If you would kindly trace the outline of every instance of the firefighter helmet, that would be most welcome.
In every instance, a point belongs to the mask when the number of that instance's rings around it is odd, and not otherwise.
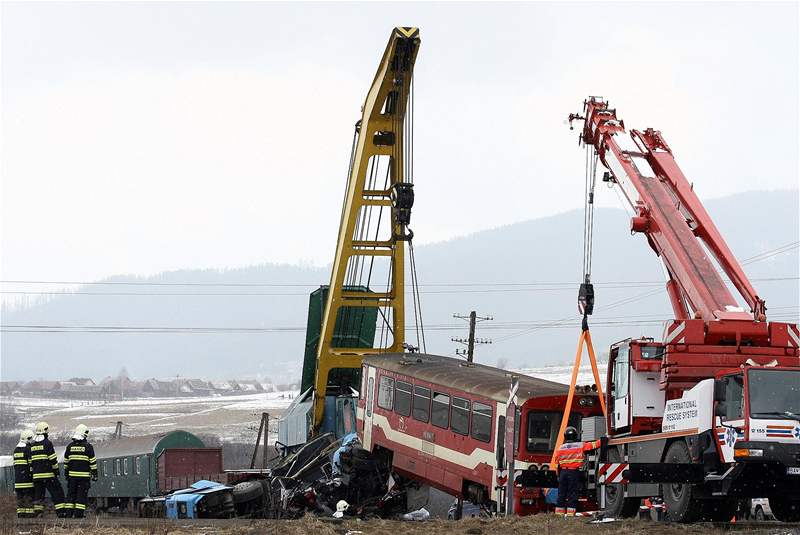
[[[76,440],[82,440],[87,438],[89,434],[89,429],[86,425],[82,424],[78,424],[75,429],[72,438]]]
[[[35,433],[39,435],[47,434],[49,431],[49,426],[46,421],[41,421],[36,424],[35,429]]]
[[[20,441],[28,443],[34,438],[34,434],[31,430],[27,429],[21,432],[20,437]]]
[[[344,500],[341,500],[337,502],[337,507],[336,505],[337,512],[339,512],[343,513],[348,510],[349,506],[348,502]]]
[[[575,427],[570,426],[565,429],[564,435],[564,440],[567,442],[574,442],[578,440],[578,435],[577,431]]]

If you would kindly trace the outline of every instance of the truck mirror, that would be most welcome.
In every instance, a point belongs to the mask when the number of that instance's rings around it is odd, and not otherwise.
[[[726,417],[727,413],[727,409],[724,401],[718,401],[715,407],[715,416],[717,416],[723,419]]]
[[[719,380],[714,382],[714,401],[719,402],[724,402],[726,397],[726,384],[723,380]]]

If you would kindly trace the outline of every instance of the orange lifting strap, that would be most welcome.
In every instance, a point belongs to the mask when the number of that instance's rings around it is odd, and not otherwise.
[[[607,415],[607,411],[594,350],[589,329],[582,330],[579,338],[573,370],[567,399],[556,443],[551,460],[551,468],[555,470],[555,459],[558,450],[563,443],[563,437],[568,423],[575,391],[577,378],[581,363],[584,343],[586,345],[599,398],[603,415],[605,418]]]

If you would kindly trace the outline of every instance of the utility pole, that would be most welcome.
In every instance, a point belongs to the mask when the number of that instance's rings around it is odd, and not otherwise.
[[[477,316],[476,311],[472,310],[468,316],[466,315],[454,314],[453,318],[468,320],[469,322],[469,335],[467,339],[459,338],[451,338],[451,341],[466,345],[467,349],[456,349],[456,355],[466,355],[469,363],[473,362],[475,344],[492,344],[492,339],[476,339],[475,336],[476,324],[480,321],[486,321],[493,320],[493,317],[489,316]]]
[[[261,413],[261,419],[256,442],[250,465],[251,470],[255,468],[257,454],[258,452],[262,436],[264,441],[263,445],[262,460],[262,469],[266,469],[267,463],[267,445],[269,429],[269,423],[270,415],[266,412]]]

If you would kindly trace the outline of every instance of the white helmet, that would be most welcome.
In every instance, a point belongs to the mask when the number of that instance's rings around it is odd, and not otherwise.
[[[24,442],[29,443],[33,440],[34,436],[34,432],[29,429],[26,429],[21,432],[20,437],[20,441]]]
[[[336,505],[337,512],[339,512],[343,513],[348,510],[349,506],[348,502],[344,500],[341,500],[337,502],[337,507]]]
[[[49,426],[46,421],[41,421],[36,424],[35,429],[35,433],[39,435],[47,434],[49,431]]]
[[[72,436],[73,439],[78,440],[82,440],[87,438],[89,434],[89,429],[86,425],[82,424],[78,424],[76,427]]]

